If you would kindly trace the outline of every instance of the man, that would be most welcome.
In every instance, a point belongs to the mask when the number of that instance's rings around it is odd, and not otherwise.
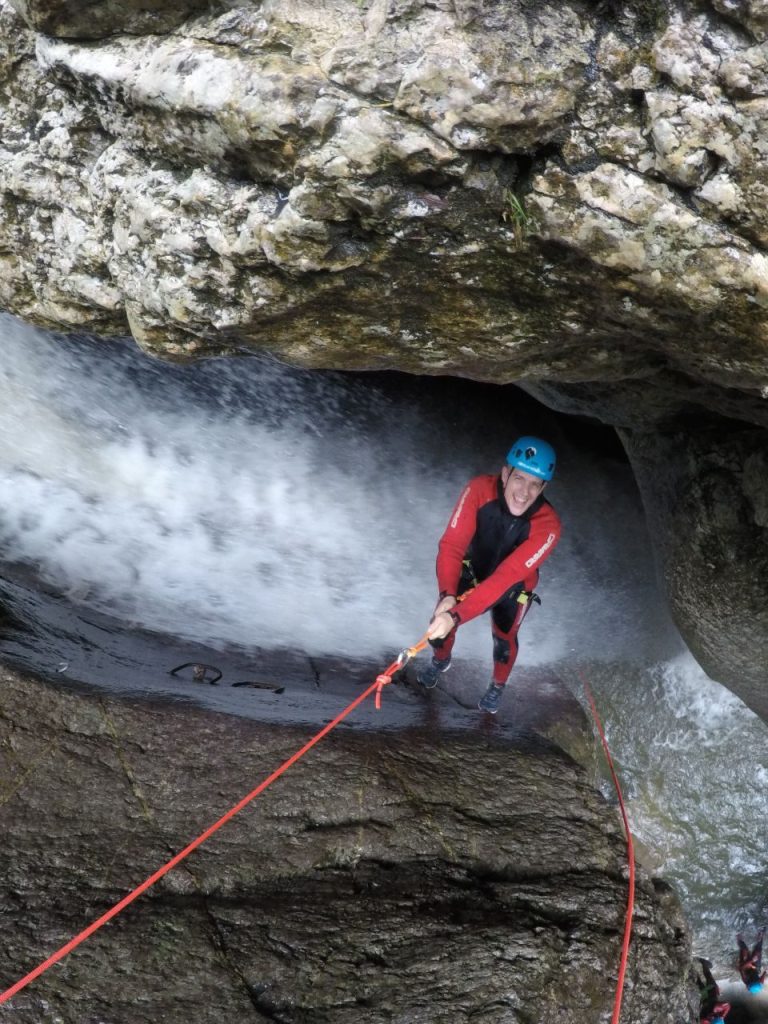
[[[702,967],[703,975],[703,980],[699,979],[700,1005],[699,1016],[700,1024],[723,1024],[730,1010],[730,1004],[720,1000],[720,989],[711,971],[712,963],[707,958],[699,957],[699,961]]]
[[[760,992],[763,988],[766,977],[766,972],[761,972],[762,964],[762,948],[765,928],[761,928],[758,932],[756,942],[751,951],[740,933],[736,935],[739,951],[739,972],[742,980],[750,993]]]
[[[493,679],[477,707],[492,714],[496,714],[518,651],[517,633],[534,595],[541,563],[550,556],[560,537],[561,525],[557,514],[542,493],[555,472],[555,453],[550,444],[535,437],[525,436],[518,439],[507,454],[506,464],[498,475],[475,476],[463,490],[440,541],[436,565],[439,596],[427,633],[433,652],[431,662],[418,673],[418,682],[427,689],[435,686],[440,675],[449,668],[457,627],[490,609],[493,640]]]

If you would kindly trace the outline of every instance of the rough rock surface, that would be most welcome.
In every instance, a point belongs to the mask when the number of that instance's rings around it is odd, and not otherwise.
[[[53,36],[94,39],[119,33],[153,33],[164,32],[179,25],[191,14],[208,6],[207,0],[83,0],[9,0],[10,5],[34,30]]]
[[[258,1021],[409,1024],[466,1021],[503,1024],[610,1020],[627,893],[625,844],[618,815],[588,783],[582,769],[558,748],[545,742],[501,744],[490,734],[440,734],[416,730],[362,735],[336,732],[148,893],[0,1010],[0,1020],[15,1024],[166,1024]],[[179,706],[137,707],[111,699],[68,694],[5,670],[0,673],[0,736],[3,986],[11,984],[86,926],[233,805],[311,735],[298,728],[276,728]],[[641,870],[622,1021],[628,1024],[687,1024],[694,1020],[687,993],[689,940],[675,897]]]
[[[650,528],[659,539],[666,583],[682,631],[695,657],[709,674],[717,678],[722,665],[731,665],[733,687],[754,711],[766,716],[765,668],[768,664],[768,611],[764,589],[768,573],[768,455],[764,431],[731,422],[687,437],[682,432],[661,434],[621,432],[645,501]],[[737,676],[739,660],[732,652],[741,651],[756,670],[752,675]]]
[[[182,3],[90,4],[92,33],[69,2],[0,0],[0,305],[37,324],[105,333],[130,331],[147,351],[178,359],[263,346],[303,365],[398,369],[520,383],[559,408],[581,411],[665,444],[690,438],[691,452],[702,451],[708,437],[749,424],[764,451],[768,426],[768,185],[765,138],[768,115],[768,20],[763,0],[527,3],[521,0],[264,0],[221,0],[196,13]],[[738,626],[768,604],[767,577],[731,592],[728,613],[713,630],[694,602],[711,584],[711,571],[683,544],[675,566],[664,562],[679,532],[670,501],[661,501],[664,479],[645,468],[643,486],[675,618],[712,673],[768,716],[763,667],[742,644]],[[728,528],[729,561],[740,566],[768,541],[760,522],[740,520]],[[689,480],[710,471],[689,459]]]

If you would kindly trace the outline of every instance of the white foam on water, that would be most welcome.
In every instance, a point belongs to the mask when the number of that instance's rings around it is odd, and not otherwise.
[[[34,564],[44,579],[78,601],[144,626],[216,645],[297,646],[309,653],[370,654],[399,649],[422,634],[435,600],[434,562],[437,542],[463,484],[472,474],[499,469],[511,432],[525,429],[525,423],[488,427],[486,449],[477,451],[478,430],[470,437],[453,428],[450,411],[404,404],[358,378],[300,372],[263,359],[218,360],[183,368],[155,364],[129,346],[100,342],[80,348],[2,316],[2,364],[0,368],[0,477],[3,495],[0,540],[6,558]],[[569,523],[561,549],[544,570],[541,592],[546,604],[533,610],[526,625],[520,663],[537,664],[555,660],[583,638],[586,623],[602,621],[602,646],[614,653],[626,644],[620,625],[635,599],[639,575],[652,587],[652,572],[641,549],[642,519],[626,466],[595,467],[560,438],[562,475],[551,494]],[[490,647],[488,622],[462,630],[459,652],[488,660]],[[622,522],[621,543],[586,510],[609,502]],[[631,522],[637,539],[627,545],[626,522]]]
[[[714,960],[725,974],[731,973],[736,931],[756,929],[766,911],[765,881],[768,864],[768,795],[763,784],[768,776],[768,727],[733,694],[709,678],[686,650],[674,657],[636,672],[624,666],[611,673],[597,665],[591,668],[609,743],[619,769],[633,832],[652,852],[655,865],[683,897],[687,913],[694,926],[697,952]]]
[[[368,453],[344,434],[334,440],[346,458],[338,465],[323,449],[324,435],[304,416],[278,425],[255,422],[216,406],[199,407],[192,387],[179,387],[169,370],[168,394],[141,394],[110,375],[107,361],[99,385],[80,386],[83,368],[69,360],[64,346],[15,324],[5,331],[5,365],[0,377],[3,504],[1,534],[5,558],[35,563],[44,578],[79,600],[146,626],[216,643],[297,644],[309,650],[351,651],[394,644],[410,630],[418,599],[404,610],[402,545],[382,535],[396,511],[383,479],[377,480],[365,463]],[[429,576],[424,572],[420,620],[431,599]],[[386,605],[386,617],[373,614]]]

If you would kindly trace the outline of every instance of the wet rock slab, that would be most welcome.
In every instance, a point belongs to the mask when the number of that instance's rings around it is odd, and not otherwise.
[[[426,701],[405,683],[389,691],[411,711],[395,727],[337,730],[139,900],[0,1010],[0,1021],[16,1024],[131,1024],[272,1020],[290,1022],[560,1022],[607,1019],[612,1005],[627,892],[625,846],[619,819],[594,788],[577,762],[540,732],[530,710],[527,726],[516,729],[461,709],[466,725],[430,723],[426,709],[458,704],[449,692]],[[240,800],[317,730],[307,725],[273,725],[180,703],[144,705],[105,693],[75,693],[6,669],[0,673],[0,862],[4,989],[75,935]],[[641,872],[625,1007],[627,1021],[687,1022],[688,937],[675,897]],[[361,692],[357,680],[338,677],[339,705]]]

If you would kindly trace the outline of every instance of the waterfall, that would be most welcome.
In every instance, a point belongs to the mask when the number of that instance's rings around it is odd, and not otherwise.
[[[570,684],[574,660],[587,665],[625,785],[635,832],[682,895],[703,953],[726,960],[733,931],[748,926],[761,914],[768,731],[737,699],[704,675],[683,647],[658,590],[641,505],[628,464],[610,430],[549,412],[516,389],[447,379],[419,380],[401,375],[302,371],[255,354],[180,366],[155,362],[126,340],[57,337],[2,316],[0,371],[0,548],[5,565],[23,565],[46,587],[76,604],[137,627],[219,648],[275,648],[380,661],[422,635],[435,600],[435,547],[463,484],[475,473],[496,471],[517,433],[541,434],[558,450],[558,473],[547,493],[564,521],[563,541],[541,573],[541,606],[533,609],[521,632],[520,667],[549,666]],[[482,618],[461,628],[455,656],[477,661],[484,685],[490,662],[489,623]]]

